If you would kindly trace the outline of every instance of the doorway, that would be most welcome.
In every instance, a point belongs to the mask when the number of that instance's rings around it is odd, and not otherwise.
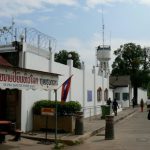
[[[0,89],[0,120],[9,120],[16,123],[16,127],[19,128],[21,127],[21,103],[20,96],[21,98],[20,93],[22,92],[16,89],[4,89],[6,90]]]

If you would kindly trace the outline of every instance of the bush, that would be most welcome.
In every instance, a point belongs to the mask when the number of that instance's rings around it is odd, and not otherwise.
[[[63,103],[59,101],[57,103],[57,111],[58,115],[72,115],[79,111],[81,111],[81,104],[79,102],[75,101],[71,101]],[[41,100],[36,102],[35,102],[33,106],[33,114],[35,114],[40,115],[41,113],[41,108],[55,108],[55,101],[45,100]]]

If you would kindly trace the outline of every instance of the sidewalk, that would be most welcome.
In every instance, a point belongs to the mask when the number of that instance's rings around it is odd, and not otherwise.
[[[84,119],[84,134],[82,135],[75,135],[72,133],[65,133],[61,134],[59,133],[57,134],[57,138],[59,141],[60,142],[70,145],[71,145],[82,142],[83,141],[91,136],[95,135],[101,131],[105,129],[105,120],[101,120],[100,115],[98,116]],[[116,123],[121,120],[127,117],[132,114],[138,110],[138,106],[137,108],[127,108],[118,113],[118,115],[114,117],[114,123]],[[41,140],[45,139],[46,136],[44,132],[33,132],[35,133],[22,134],[22,137],[37,140]],[[55,141],[55,133],[49,133],[48,131],[47,138],[50,141]]]

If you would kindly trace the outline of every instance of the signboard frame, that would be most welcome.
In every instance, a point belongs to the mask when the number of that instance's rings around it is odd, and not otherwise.
[[[10,89],[20,89],[20,90],[24,89],[28,90],[30,89],[37,90],[35,89],[48,90],[52,90],[57,89],[58,83],[58,76],[59,74],[54,73],[50,73],[41,71],[26,69],[17,67],[13,67],[9,66],[0,65],[0,88],[3,89],[9,88]]]

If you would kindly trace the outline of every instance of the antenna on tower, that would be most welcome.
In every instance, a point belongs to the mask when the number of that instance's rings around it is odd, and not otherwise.
[[[104,37],[105,33],[104,32],[105,28],[104,21],[103,8],[102,6],[102,32],[103,44],[103,48],[105,43],[104,42]]]
[[[111,30],[110,32],[110,46],[111,44]]]

